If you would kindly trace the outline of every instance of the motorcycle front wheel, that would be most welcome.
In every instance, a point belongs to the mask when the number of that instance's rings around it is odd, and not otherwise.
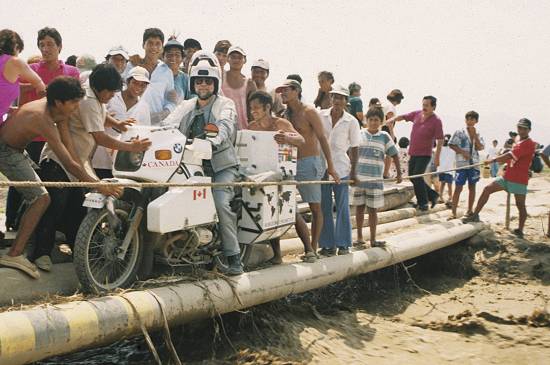
[[[115,213],[119,221],[116,225],[107,209],[94,209],[88,212],[79,228],[75,242],[74,253],[74,266],[83,291],[94,293],[104,293],[115,289],[128,287],[137,280],[137,273],[143,254],[143,244],[140,233],[140,229],[135,233],[123,258],[118,257],[119,252],[130,224],[131,205],[127,202],[117,199],[114,203]]]

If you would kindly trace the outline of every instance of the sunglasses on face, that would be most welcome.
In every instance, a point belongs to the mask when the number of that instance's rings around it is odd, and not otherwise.
[[[199,85],[203,84],[203,83],[207,85],[212,85],[214,81],[214,80],[210,78],[198,78],[194,80],[195,85]]]

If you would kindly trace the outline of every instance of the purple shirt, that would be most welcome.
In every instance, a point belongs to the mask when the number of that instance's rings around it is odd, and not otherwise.
[[[0,124],[3,117],[8,111],[11,105],[19,96],[19,77],[15,82],[11,82],[5,79],[4,75],[5,67],[7,63],[13,56],[6,54],[2,54],[0,57]]]
[[[422,122],[423,115],[422,111],[418,110],[401,116],[407,121],[412,121],[413,125],[410,138],[409,155],[412,156],[431,156],[435,140],[444,138],[442,123],[438,116],[434,114]]]

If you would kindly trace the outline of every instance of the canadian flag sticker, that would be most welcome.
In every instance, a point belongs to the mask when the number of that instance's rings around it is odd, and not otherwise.
[[[205,188],[201,190],[194,190],[193,193],[193,200],[202,199],[206,199],[206,193],[207,189]]]

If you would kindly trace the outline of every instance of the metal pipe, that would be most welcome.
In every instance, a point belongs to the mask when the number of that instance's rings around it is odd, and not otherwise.
[[[29,310],[0,313],[0,364],[5,365],[26,363],[91,347],[104,345],[126,337],[139,334],[141,324],[152,330],[161,328],[163,321],[161,309],[156,297],[161,298],[165,315],[171,326],[249,307],[282,298],[290,294],[308,291],[354,276],[395,264],[427,253],[458,242],[472,236],[482,229],[482,224],[462,225],[458,220],[433,225],[414,231],[387,237],[387,249],[375,248],[354,252],[348,255],[326,258],[313,264],[299,263],[274,267],[241,275],[234,279],[223,279],[200,281],[169,286],[142,291],[128,292],[120,295],[51,306],[36,307]]]

